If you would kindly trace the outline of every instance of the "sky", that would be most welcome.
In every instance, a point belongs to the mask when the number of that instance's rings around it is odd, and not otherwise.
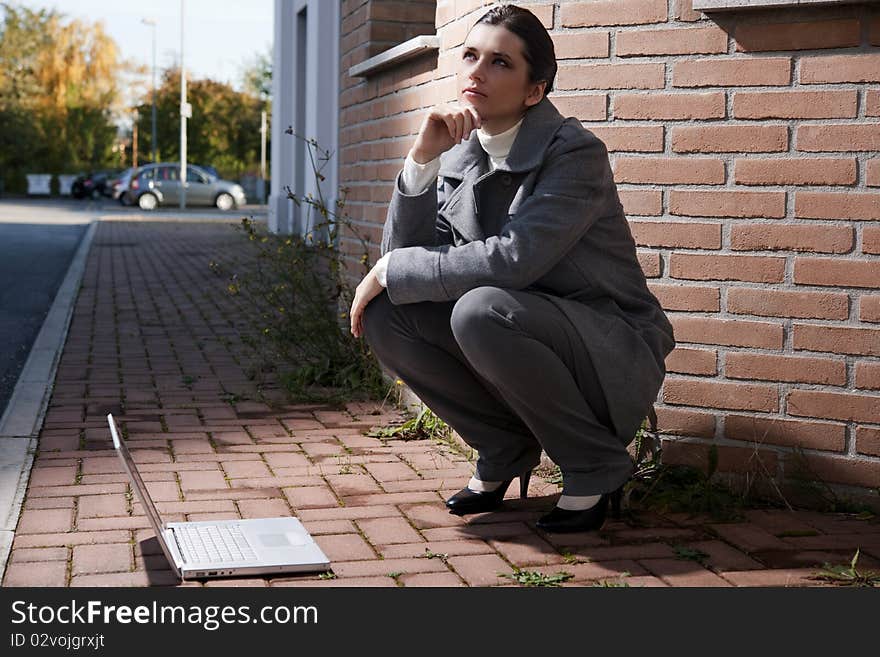
[[[273,39],[273,0],[184,0],[184,56],[189,78],[208,78],[229,83],[240,89],[243,68],[259,53],[269,52]],[[11,4],[36,9],[53,9],[70,18],[79,18],[92,22],[103,21],[105,31],[117,42],[122,57],[152,68],[152,27],[141,22],[143,18],[156,20],[156,58],[158,71],[176,63],[179,57],[181,30],[181,0],[154,0],[132,2],[128,0],[11,0]]]

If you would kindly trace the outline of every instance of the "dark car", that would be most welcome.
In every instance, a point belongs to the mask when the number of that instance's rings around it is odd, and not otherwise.
[[[100,170],[91,172],[77,177],[72,184],[71,189],[71,195],[75,198],[79,199],[88,198],[96,199],[102,196],[112,196],[111,182],[118,173],[118,170]]]
[[[161,205],[177,205],[180,201],[182,187],[179,180],[180,168],[179,163],[157,163],[140,167],[132,172],[127,188],[119,198],[124,205],[136,204],[143,210],[152,210]],[[186,202],[188,206],[214,206],[223,211],[234,209],[245,204],[246,200],[243,188],[235,182],[221,179],[212,175],[202,167],[195,165],[187,165]]]

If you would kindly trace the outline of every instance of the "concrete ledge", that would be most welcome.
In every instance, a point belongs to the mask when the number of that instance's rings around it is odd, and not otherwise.
[[[439,37],[435,35],[422,35],[409,40],[349,68],[348,74],[352,77],[365,77],[372,74],[432,50],[438,50],[440,44]]]

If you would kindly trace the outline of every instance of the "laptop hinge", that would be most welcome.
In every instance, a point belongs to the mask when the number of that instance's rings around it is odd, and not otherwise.
[[[178,556],[179,554],[182,564],[187,562],[184,551],[183,551],[179,542],[177,538],[176,533],[173,528],[170,527],[166,529],[166,532],[170,532],[174,539],[175,544],[177,548]]]

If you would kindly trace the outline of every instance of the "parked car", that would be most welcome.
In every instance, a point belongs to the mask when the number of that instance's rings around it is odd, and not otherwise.
[[[124,198],[125,193],[128,188],[134,168],[128,168],[121,172],[121,173],[108,183],[111,199],[118,200],[124,205],[128,204]]]
[[[152,210],[162,205],[175,205],[180,202],[181,186],[179,179],[180,165],[173,163],[157,163],[140,167],[132,172],[127,188],[119,198],[125,204],[137,204],[142,210]],[[235,209],[247,202],[243,188],[238,184],[212,175],[202,167],[195,165],[187,165],[186,202],[188,206],[214,206],[223,211]]]
[[[74,180],[71,186],[71,195],[75,198],[79,199],[88,198],[96,199],[102,196],[110,196],[111,192],[109,186],[114,176],[118,174],[118,170],[102,170],[90,172],[79,176]]]

